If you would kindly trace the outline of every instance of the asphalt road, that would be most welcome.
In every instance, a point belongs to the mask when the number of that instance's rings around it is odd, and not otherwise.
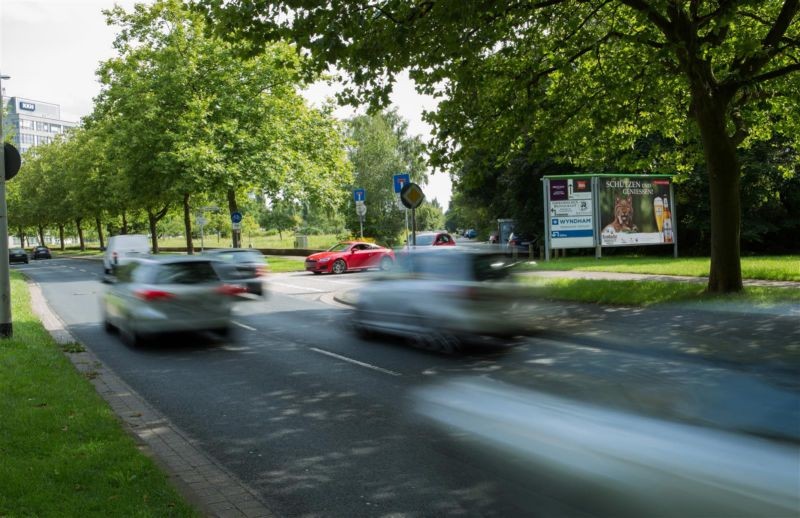
[[[743,313],[722,308],[715,312],[668,308],[657,310],[627,310],[575,305],[549,305],[535,309],[541,324],[539,332],[507,349],[474,349],[462,355],[444,356],[418,350],[394,339],[360,340],[348,330],[349,309],[333,301],[332,293],[368,282],[371,272],[319,277],[303,273],[272,275],[266,300],[240,302],[236,311],[236,332],[224,342],[210,335],[175,335],[134,350],[101,329],[98,299],[103,289],[101,264],[91,260],[57,259],[15,266],[41,285],[48,302],[73,333],[116,373],[216,459],[255,489],[278,516],[474,516],[557,515],[575,512],[577,494],[539,495],[535,480],[515,477],[496,463],[470,449],[468,438],[438,427],[417,412],[417,390],[454,380],[489,379],[527,390],[550,393],[682,422],[797,442],[800,332],[796,316],[781,312]]]

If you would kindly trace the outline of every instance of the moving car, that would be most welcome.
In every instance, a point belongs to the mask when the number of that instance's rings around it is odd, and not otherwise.
[[[51,259],[52,257],[50,249],[44,246],[38,246],[33,248],[32,252],[32,256],[34,260],[39,259]]]
[[[424,232],[422,233],[417,233],[416,238],[416,246],[456,246],[456,241],[448,232]],[[409,238],[409,244],[414,242],[410,236]]]
[[[521,251],[528,251],[529,245],[536,243],[536,237],[532,235],[524,233],[512,232],[509,237],[508,243],[508,247],[512,249],[515,248],[519,249]]]
[[[474,229],[469,229],[465,231],[464,236],[468,239],[473,239],[477,237],[477,231]]]
[[[107,274],[111,274],[117,266],[127,264],[130,260],[134,258],[147,256],[150,251],[149,241],[146,235],[132,234],[130,235],[118,235],[110,237],[103,256],[104,272]]]
[[[217,270],[224,281],[245,287],[248,294],[263,295],[264,277],[268,271],[267,262],[263,254],[259,250],[249,249],[230,248],[224,249],[206,250],[203,254],[220,261]]]
[[[119,331],[124,341],[131,345],[138,345],[149,336],[170,332],[211,330],[224,336],[229,333],[231,325],[231,309],[236,296],[244,292],[245,288],[224,283],[215,268],[215,260],[203,256],[160,256],[146,259],[132,259],[117,267],[116,278],[102,296],[101,309],[105,329],[109,332]]]
[[[21,248],[9,248],[9,263],[23,263],[28,264],[29,260],[27,252]]]
[[[363,270],[371,268],[379,268],[383,270],[390,270],[395,262],[394,252],[390,249],[370,243],[353,241],[337,243],[326,251],[313,254],[307,257],[305,261],[305,269],[315,274],[328,273],[340,274],[350,270]]]
[[[491,337],[505,339],[525,333],[525,316],[517,313],[515,287],[511,282],[510,273],[515,263],[508,255],[454,248],[440,249],[411,250],[403,256],[395,272],[359,288],[352,321],[354,329],[362,335],[378,332],[408,337],[414,344],[424,348],[452,352],[462,343]]]

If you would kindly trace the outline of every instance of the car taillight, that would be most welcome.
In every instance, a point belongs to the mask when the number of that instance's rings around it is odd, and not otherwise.
[[[230,296],[234,296],[246,293],[247,291],[245,287],[234,285],[230,285],[226,284],[217,288],[216,291],[221,294]]]
[[[174,298],[174,294],[161,290],[142,289],[134,291],[134,295],[139,298],[146,301],[166,300]]]
[[[259,276],[264,276],[268,273],[269,269],[265,266],[258,265],[255,270],[256,276],[261,277]]]

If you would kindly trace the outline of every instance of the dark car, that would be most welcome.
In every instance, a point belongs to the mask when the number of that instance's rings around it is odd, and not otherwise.
[[[39,259],[51,259],[52,257],[50,249],[44,246],[38,246],[33,248],[32,253],[32,257],[34,260]]]
[[[247,289],[247,293],[261,296],[264,292],[264,277],[268,270],[267,261],[260,251],[252,249],[245,249],[232,248],[226,249],[207,250],[203,253],[221,262],[216,265],[220,276],[225,282],[242,286]]]
[[[520,233],[512,232],[509,238],[508,243],[508,248],[516,248],[524,252],[528,251],[529,245],[535,245],[536,241],[536,237],[532,235],[524,233]]]
[[[9,263],[22,263],[29,264],[29,258],[27,253],[24,249],[20,248],[10,248],[9,251]]]

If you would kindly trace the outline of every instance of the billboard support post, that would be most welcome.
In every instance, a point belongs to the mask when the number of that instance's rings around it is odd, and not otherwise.
[[[550,260],[550,253],[551,249],[550,242],[550,219],[548,213],[549,204],[550,180],[547,178],[543,178],[544,185],[543,192],[544,203],[545,211],[545,260],[546,262]]]

